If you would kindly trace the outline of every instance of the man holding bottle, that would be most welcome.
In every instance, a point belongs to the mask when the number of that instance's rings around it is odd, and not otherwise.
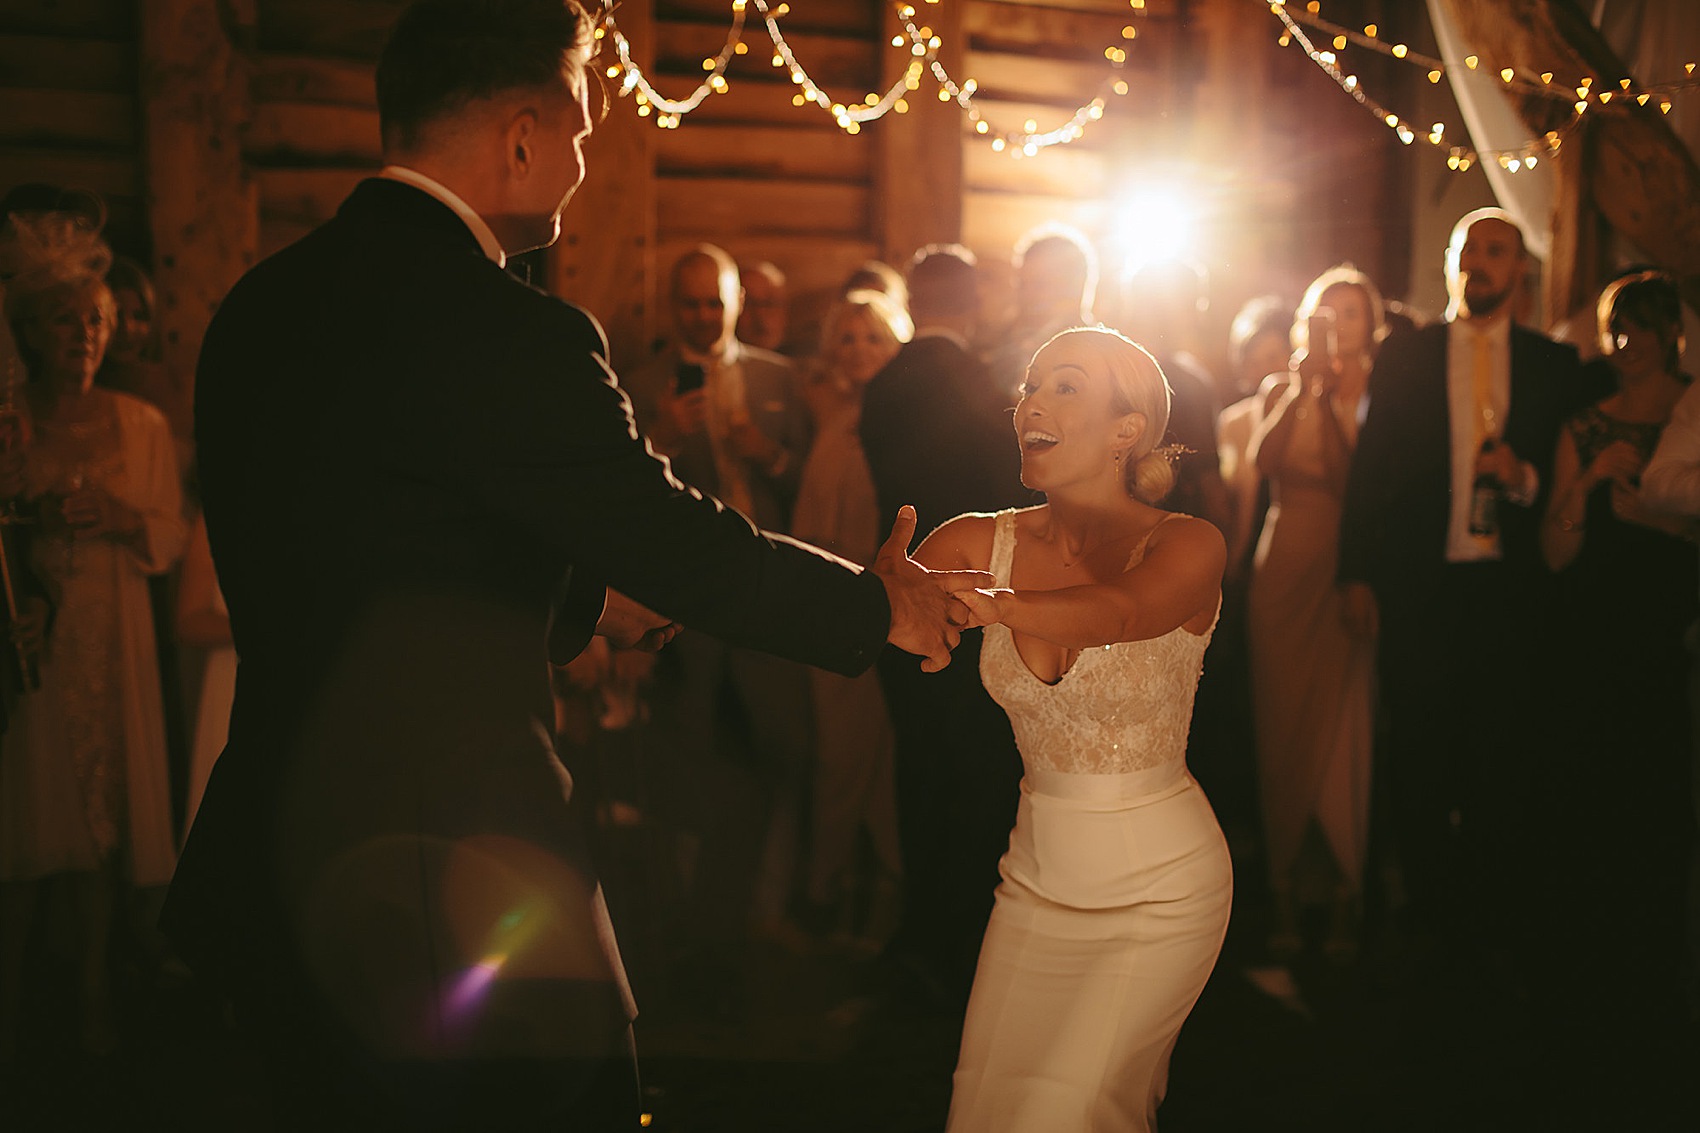
[[[1480,209],[1457,222],[1447,251],[1448,321],[1393,337],[1384,344],[1369,380],[1369,406],[1352,464],[1343,511],[1338,578],[1345,588],[1348,619],[1380,631],[1379,660],[1394,840],[1415,929],[1455,945],[1467,939],[1500,961],[1523,949],[1531,889],[1527,767],[1541,745],[1531,728],[1545,715],[1532,710],[1538,692],[1535,612],[1546,580],[1538,552],[1538,525],[1559,426],[1582,399],[1576,351],[1514,323],[1513,311],[1527,263],[1522,234],[1501,209]]]

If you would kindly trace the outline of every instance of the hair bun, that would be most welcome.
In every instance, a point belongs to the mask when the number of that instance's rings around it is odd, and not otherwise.
[[[1126,485],[1130,495],[1148,505],[1157,505],[1172,489],[1176,480],[1172,462],[1179,453],[1171,448],[1159,448],[1146,453],[1133,463],[1126,476]]]

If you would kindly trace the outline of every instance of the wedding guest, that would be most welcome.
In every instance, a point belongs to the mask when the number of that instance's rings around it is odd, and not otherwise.
[[[1136,266],[1123,280],[1120,330],[1154,355],[1174,395],[1163,445],[1176,445],[1173,488],[1161,504],[1165,509],[1202,518],[1228,536],[1233,530],[1233,506],[1221,474],[1216,425],[1218,412],[1215,378],[1197,355],[1203,313],[1208,309],[1208,275],[1201,264],[1173,258]],[[1245,681],[1227,664],[1205,671],[1195,695],[1194,721],[1188,737],[1188,764],[1223,812],[1227,828],[1237,836],[1253,821],[1255,768],[1246,736],[1249,723]],[[1239,609],[1229,611],[1230,639]]]
[[[160,410],[171,428],[178,468],[185,479],[186,496],[193,496],[192,387],[186,376],[175,372],[162,363],[155,286],[139,263],[118,255],[106,275],[118,314],[106,358],[95,378],[97,385],[132,395]],[[202,658],[182,649],[175,631],[179,579],[176,567],[148,580],[173,782],[194,784],[194,736],[189,721],[196,711],[189,691],[199,685],[192,670],[202,666]],[[185,518],[192,518],[192,503]]]
[[[169,428],[160,412],[138,399],[93,384],[117,321],[114,299],[103,278],[111,255],[94,232],[73,228],[54,231],[33,243],[37,258],[7,284],[5,313],[26,370],[25,398],[32,426],[28,446],[8,459],[2,494],[18,497],[38,515],[39,531],[30,543],[31,564],[53,597],[54,617],[39,663],[39,687],[23,696],[0,747],[0,864],[6,924],[0,974],[0,1049],[16,1050],[25,964],[39,885],[53,880],[65,886],[76,916],[78,1038],[88,1053],[109,1053],[120,1039],[112,995],[110,944],[121,912],[144,905],[171,879],[175,857],[164,726],[147,577],[170,568],[183,541],[182,496]]]
[[[885,955],[900,991],[941,1009],[958,1013],[966,1000],[1016,802],[1020,765],[1007,719],[977,679],[980,633],[968,632],[946,672],[928,675],[892,652],[882,655],[878,669],[894,726],[897,815],[905,876],[899,928]],[[1008,405],[968,346],[980,315],[979,272],[972,253],[955,245],[930,245],[916,252],[906,276],[915,334],[865,388],[859,433],[882,516],[889,516],[904,502],[916,506],[918,532],[928,532],[954,515],[1026,503],[1009,434]]]
[[[1175,395],[1166,443],[1180,444],[1186,451],[1177,455],[1175,486],[1164,506],[1205,519],[1225,533],[1232,529],[1230,500],[1222,480],[1216,441],[1216,379],[1195,353],[1203,313],[1208,307],[1208,280],[1202,266],[1181,260],[1165,260],[1140,265],[1123,280],[1120,330],[1152,352],[1163,370]]]
[[[810,669],[816,743],[809,866],[800,911],[804,926],[819,933],[844,920],[843,907],[853,888],[865,891],[868,908],[864,936],[877,941],[894,917],[901,869],[893,782],[891,721],[877,673],[850,678]],[[793,523],[794,535],[854,562],[867,564],[877,548],[882,520],[859,434],[863,390],[914,334],[909,318],[883,291],[852,291],[829,310],[822,326],[819,369],[810,377],[807,395],[815,425],[815,438],[804,466]],[[873,854],[873,869],[862,885],[853,884],[859,838],[865,832]]]
[[[1411,917],[1417,926],[1506,963],[1526,944],[1530,885],[1526,822],[1531,761],[1539,757],[1537,724],[1547,714],[1533,678],[1539,662],[1531,648],[1544,581],[1538,542],[1542,494],[1551,483],[1551,459],[1560,424],[1578,405],[1576,352],[1513,323],[1511,314],[1528,264],[1522,234],[1502,210],[1470,212],[1455,225],[1447,253],[1448,321],[1386,339],[1368,381],[1368,405],[1351,461],[1343,504],[1338,559],[1348,621],[1359,638],[1379,632],[1378,670],[1395,841]]]
[[[864,262],[848,275],[840,288],[841,297],[855,290],[873,290],[883,292],[902,310],[909,312],[909,296],[908,287],[903,274],[883,261],[870,260]]]
[[[1694,528],[1690,520],[1657,514],[1643,501],[1643,473],[1691,380],[1681,369],[1683,326],[1680,295],[1669,275],[1646,271],[1613,281],[1598,299],[1598,335],[1601,351],[1616,373],[1616,391],[1569,418],[1559,434],[1540,544],[1547,565],[1557,572],[1563,631],[1549,636],[1551,703],[1565,705],[1564,720],[1543,760],[1543,779],[1555,785],[1546,847],[1565,864],[1556,870],[1567,886],[1609,886],[1618,896],[1609,908],[1565,905],[1561,936],[1570,946],[1582,1010],[1643,1019],[1669,998],[1682,962],[1684,875],[1693,830],[1689,795],[1690,731],[1685,699],[1685,634],[1699,610],[1694,545],[1681,537]],[[1611,752],[1611,790],[1600,790],[1600,758]]]
[[[1223,582],[1223,608],[1212,641],[1212,660],[1199,712],[1195,712],[1195,729],[1214,739],[1218,766],[1209,785],[1214,807],[1236,855],[1251,856],[1260,836],[1247,614],[1247,595],[1253,540],[1261,529],[1269,498],[1268,485],[1249,456],[1252,438],[1271,392],[1287,378],[1292,312],[1271,295],[1249,302],[1236,319],[1230,335],[1230,351],[1235,367],[1232,390],[1249,392],[1218,414],[1216,428],[1221,477],[1230,497],[1232,528],[1223,532],[1230,551]]]
[[[1271,392],[1286,382],[1292,347],[1292,310],[1278,298],[1270,294],[1247,301],[1230,326],[1229,351],[1234,370],[1232,386],[1235,397],[1218,415],[1216,426],[1220,471],[1231,502],[1232,529],[1225,532],[1229,548],[1228,578],[1243,577],[1255,535],[1261,529],[1266,498],[1262,478],[1249,455],[1251,441]]]
[[[1252,460],[1272,487],[1272,500],[1256,553],[1249,595],[1251,671],[1264,838],[1274,917],[1269,947],[1278,959],[1292,959],[1301,948],[1299,909],[1306,881],[1327,895],[1331,911],[1325,949],[1334,959],[1352,958],[1357,950],[1369,832],[1373,723],[1374,638],[1350,632],[1335,579],[1341,503],[1369,372],[1382,331],[1380,294],[1367,276],[1346,264],[1324,272],[1306,289],[1291,329],[1299,363],[1272,394],[1252,444]]]
[[[805,668],[756,650],[738,649],[706,636],[686,632],[660,660],[654,688],[655,724],[664,754],[654,769],[668,809],[702,843],[677,938],[692,942],[680,982],[732,989],[752,928],[778,928],[800,871],[804,793],[813,745]],[[718,497],[765,530],[788,532],[812,427],[791,362],[740,340],[736,332],[743,296],[735,263],[723,249],[705,243],[680,256],[670,272],[669,303],[675,341],[626,378],[637,423],[684,481]],[[719,998],[724,1006],[737,998],[731,989]]]
[[[777,353],[781,351],[786,343],[789,326],[789,285],[785,273],[771,261],[762,261],[751,265],[739,267],[739,276],[743,294],[743,300],[737,322],[738,341],[757,348]]]
[[[96,379],[99,385],[135,396],[159,409],[171,426],[180,468],[188,469],[192,461],[192,390],[185,376],[173,373],[161,361],[155,287],[141,264],[119,255],[106,276],[118,313],[106,359]]]
[[[1691,382],[1677,403],[1641,476],[1640,500],[1649,511],[1688,520],[1692,524],[1700,520],[1700,385]],[[1689,763],[1691,849],[1688,866],[1687,932],[1686,947],[1688,1008],[1691,1021],[1700,1021],[1700,837],[1694,833],[1700,826],[1700,621],[1689,628],[1688,700],[1690,716]]]
[[[1013,257],[1016,279],[1014,319],[998,345],[989,353],[988,365],[994,384],[1007,392],[1013,405],[1028,364],[1036,350],[1061,330],[1093,324],[1092,308],[1098,276],[1097,256],[1083,234],[1063,224],[1047,223],[1028,231],[1016,244]]]

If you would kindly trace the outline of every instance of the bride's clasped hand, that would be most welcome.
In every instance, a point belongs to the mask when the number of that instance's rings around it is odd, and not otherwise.
[[[999,596],[1013,594],[1012,590],[1005,588],[971,588],[952,592],[952,596],[968,609],[969,621],[960,628],[966,629],[977,628],[999,623],[1001,618],[997,603]]]

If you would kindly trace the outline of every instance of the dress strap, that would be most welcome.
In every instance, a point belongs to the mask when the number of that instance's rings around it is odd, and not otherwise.
[[[994,535],[989,569],[998,587],[1007,587],[1009,583],[1015,545],[1015,524],[1016,514],[1014,510],[1006,510],[994,514]]]
[[[1143,561],[1151,538],[1163,525],[1175,519],[1183,518],[1183,513],[1169,513],[1150,528],[1130,553],[1125,569],[1129,569]]]

